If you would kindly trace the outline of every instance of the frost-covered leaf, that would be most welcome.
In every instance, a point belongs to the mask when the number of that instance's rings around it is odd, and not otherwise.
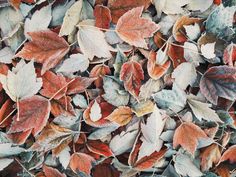
[[[0,61],[1,63],[10,64],[11,63],[13,58],[14,58],[14,54],[12,50],[8,47],[6,47],[0,50]]]
[[[68,146],[62,150],[58,155],[59,160],[65,170],[69,164],[70,160],[70,149]]]
[[[91,120],[95,122],[101,119],[102,118],[101,109],[99,105],[96,100],[95,100],[92,106],[91,107],[90,112],[90,116]]]
[[[42,86],[42,80],[41,78],[37,78],[35,71],[34,65],[33,61],[30,62],[26,64],[22,59],[11,72],[9,69],[7,76],[1,74],[0,77],[0,81],[2,84],[4,89],[11,99],[16,102],[18,100],[33,96],[34,95],[39,91]]]
[[[3,158],[1,159],[0,160],[0,171],[4,170],[4,168],[5,168],[9,165],[15,160],[7,158]]]
[[[183,48],[184,46],[184,57],[188,62],[192,63],[196,66],[199,66],[200,63],[204,63],[204,61],[198,50],[198,46],[197,48],[196,44],[188,42],[185,42]]]
[[[200,27],[198,23],[194,23],[194,25],[184,25],[184,28],[189,39],[191,40],[195,40],[199,37],[200,33]]]
[[[87,59],[84,55],[77,53],[79,54],[75,54],[71,55],[68,59],[66,59],[57,71],[58,72],[67,73],[71,73],[79,71],[82,72],[86,71],[89,66],[89,62],[88,57]]]
[[[208,59],[212,59],[216,57],[215,50],[215,44],[217,43],[213,42],[215,43],[211,43],[203,44],[201,46],[201,52],[204,57]]]
[[[109,77],[103,77],[103,87],[105,92],[102,96],[107,102],[115,106],[123,106],[127,105],[129,100],[129,96],[128,92],[126,92],[123,88],[122,90],[122,86],[113,79]]]

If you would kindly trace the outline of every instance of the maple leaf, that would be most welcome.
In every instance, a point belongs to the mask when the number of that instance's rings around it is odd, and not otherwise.
[[[220,163],[224,161],[229,160],[230,163],[235,163],[236,161],[236,155],[235,157],[236,149],[236,145],[232,145],[234,146],[229,147],[223,154],[220,159],[219,162]]]
[[[128,124],[130,122],[132,118],[132,111],[130,107],[125,106],[121,106],[119,107],[112,112],[107,118],[106,116],[106,119],[117,123],[121,126]]]
[[[67,53],[69,50],[69,46],[67,42],[61,37],[60,37],[55,33],[49,30],[44,31],[30,32],[27,34],[31,37],[32,41],[26,43],[21,51],[16,54],[15,57],[21,57],[27,60],[34,60],[39,63],[43,63],[41,74],[43,74],[48,70],[56,66]]]
[[[232,67],[224,66],[214,66],[216,67],[212,67],[205,72],[201,79],[200,83],[200,87],[201,93],[212,103],[217,105],[218,97],[222,97],[233,101],[234,100],[236,99],[236,68]]]
[[[144,74],[143,70],[141,66],[138,62],[134,61],[129,61],[125,63],[124,63],[121,68],[120,75],[120,80],[124,81],[124,86],[127,91],[133,95],[133,96],[138,97],[141,85],[141,80],[145,79],[144,78]]]
[[[208,138],[204,131],[201,128],[194,124],[190,122],[183,122],[175,131],[175,133],[173,139],[173,147],[175,148],[179,145],[180,145],[186,150],[192,154],[196,151],[199,139],[206,139]]]
[[[96,5],[94,10],[95,22],[95,26],[100,28],[109,29],[111,20],[112,20],[110,9],[108,7],[101,5]]]
[[[120,0],[108,0],[108,6],[111,11],[112,21],[113,23],[117,23],[117,22],[121,16],[127,12],[127,11],[132,9],[136,7],[142,6],[146,9],[148,8],[151,2],[149,1],[151,0],[130,0],[126,1]]]
[[[19,120],[17,120],[17,116],[13,116],[13,121],[8,133],[13,133],[25,131],[30,130],[32,130],[32,133],[35,137],[43,129],[46,124],[49,117],[51,107],[49,102],[47,99],[40,96],[33,96],[20,101],[19,102]]]
[[[82,172],[89,176],[90,174],[91,169],[92,167],[92,163],[95,162],[95,159],[92,157],[84,153],[75,153],[71,156],[70,160],[70,164],[69,165],[73,172],[74,171],[76,173],[78,172]]]
[[[8,72],[6,76],[2,74],[0,74],[0,81],[2,84],[4,89],[9,96],[14,101],[20,100],[25,98],[30,97],[37,93],[40,89],[42,85],[42,80],[41,78],[37,78],[35,71],[34,65],[33,61],[32,61],[27,64],[22,60],[16,65],[17,66],[12,68],[12,71],[8,70]]]
[[[138,47],[144,48],[148,48],[144,38],[147,38],[152,37],[155,32],[160,28],[158,25],[151,21],[145,18],[140,17],[142,13],[143,9],[143,7],[137,7],[127,12],[118,20],[116,28],[116,31],[120,38],[129,44]]]

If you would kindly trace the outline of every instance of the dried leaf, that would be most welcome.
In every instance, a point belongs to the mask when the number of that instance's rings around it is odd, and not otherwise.
[[[235,155],[236,149],[236,145],[232,145],[234,146],[229,147],[223,154],[220,159],[219,162],[220,163],[224,161],[229,160],[230,163],[235,163],[236,161]]]
[[[109,29],[111,20],[112,20],[111,15],[110,9],[108,7],[100,5],[96,5],[94,10],[95,22],[95,26],[100,28]]]

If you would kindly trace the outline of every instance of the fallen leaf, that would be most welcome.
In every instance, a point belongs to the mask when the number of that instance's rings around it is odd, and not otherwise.
[[[19,120],[17,120],[17,115],[13,116],[13,121],[8,133],[14,133],[19,132],[26,131],[31,129],[34,136],[38,135],[47,123],[49,116],[51,107],[49,102],[46,98],[39,96],[32,96],[32,97],[24,99],[20,101],[19,102]]]
[[[219,161],[219,163],[223,162],[224,161],[229,160],[230,163],[235,163],[236,161],[235,153],[236,151],[236,145],[233,145],[231,146],[224,152]]]
[[[95,162],[94,158],[84,153],[75,153],[71,156],[70,160],[70,164],[69,165],[73,172],[74,171],[75,173],[82,172],[86,174],[86,175],[90,175],[90,172],[92,167],[92,163]]]
[[[14,58],[14,54],[12,50],[10,49],[12,48],[6,47],[0,50],[0,61],[1,63],[10,64],[11,63],[13,58]]]
[[[201,46],[201,52],[204,57],[208,59],[211,59],[216,57],[215,50],[215,44],[217,43],[213,42],[215,43],[211,43],[203,44]]]
[[[141,17],[142,12],[144,7],[137,7],[130,10],[120,17],[117,23],[116,30],[120,38],[131,45],[134,45],[135,47],[148,48],[144,38],[147,38],[152,37],[155,32],[160,28],[158,25],[151,21],[147,19]]]
[[[86,145],[89,150],[94,153],[101,155],[105,157],[109,157],[113,155],[112,151],[111,150],[108,145],[100,141],[90,140],[89,140]]]
[[[0,82],[1,82],[4,89],[13,101],[17,102],[17,100],[21,100],[27,98],[28,98],[36,94],[40,89],[42,85],[42,80],[41,78],[37,78],[35,71],[34,65],[33,61],[30,62],[26,64],[23,59],[16,65],[17,66],[12,68],[12,71],[8,70],[8,72],[6,76],[2,74],[0,74]]]
[[[121,16],[127,12],[127,11],[132,9],[136,7],[142,6],[146,9],[148,8],[150,4],[150,0],[131,0],[127,1],[119,0],[109,0],[108,2],[108,6],[111,11],[112,21],[113,23],[117,23],[117,22]]]
[[[0,160],[0,171],[4,170],[4,168],[5,168],[9,165],[14,161],[13,159],[5,158],[1,159]]]
[[[94,83],[97,88],[101,88],[103,85],[103,78],[105,75],[109,75],[111,72],[110,68],[106,65],[102,64],[101,65],[97,65],[94,67],[93,68],[90,72],[90,78],[96,77],[97,78],[94,82]]]
[[[114,50],[110,45],[106,42],[104,33],[95,27],[94,26],[94,21],[88,20],[86,21],[84,21],[78,24],[79,30],[77,34],[77,39],[80,46],[81,50],[85,56],[89,58],[91,61],[96,56],[99,58],[111,58],[112,56],[110,52]]]
[[[230,66],[235,66],[236,64],[236,45],[233,43],[232,43],[228,45],[224,51],[223,59],[224,63],[229,65]]]
[[[108,7],[101,5],[96,5],[94,10],[95,22],[95,26],[100,28],[109,29],[111,20],[112,20],[111,15],[110,9]]]
[[[28,33],[32,40],[32,41],[26,43],[21,51],[16,54],[15,57],[21,57],[27,60],[33,60],[39,63],[42,63],[43,65],[41,73],[43,74],[48,70],[56,66],[67,53],[69,50],[69,46],[67,42],[61,37],[60,37],[55,33],[49,30],[48,30],[43,31],[31,32]]]
[[[179,145],[180,145],[186,150],[192,154],[196,151],[197,147],[198,144],[200,139],[206,139],[208,138],[204,131],[199,127],[193,123],[189,122],[183,122],[175,131],[175,133],[173,139],[173,147],[175,148]]]
[[[214,66],[216,67],[212,67],[205,72],[201,79],[200,84],[200,88],[201,92],[207,99],[209,101],[214,104],[217,104],[218,98],[218,97],[222,97],[231,100],[235,100],[236,96],[236,68],[225,66]]]
[[[101,109],[99,105],[96,100],[95,100],[92,106],[91,105],[90,114],[89,115],[91,120],[95,122],[101,119],[102,118]]]
[[[128,124],[131,120],[133,116],[131,115],[133,114],[131,108],[126,106],[121,106],[119,107],[112,112],[107,118],[106,116],[106,119],[116,123],[120,125],[121,126]]]
[[[141,84],[141,80],[145,79],[144,78],[144,74],[143,70],[141,66],[138,62],[134,61],[129,61],[125,63],[124,63],[121,68],[120,75],[120,80],[124,81],[124,86],[127,91],[129,91],[129,93],[136,97],[138,97],[140,90]]]
[[[63,174],[56,169],[51,167],[49,167],[45,165],[43,167],[43,171],[46,177],[67,177],[65,176],[67,175]]]

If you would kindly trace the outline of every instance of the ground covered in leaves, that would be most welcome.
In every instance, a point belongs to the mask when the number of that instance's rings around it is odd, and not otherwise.
[[[236,0],[230,0],[53,0],[0,0],[0,33],[1,37],[0,52],[0,177],[136,177],[178,177],[182,176],[197,177],[236,177],[236,113],[235,109],[236,87]]]

